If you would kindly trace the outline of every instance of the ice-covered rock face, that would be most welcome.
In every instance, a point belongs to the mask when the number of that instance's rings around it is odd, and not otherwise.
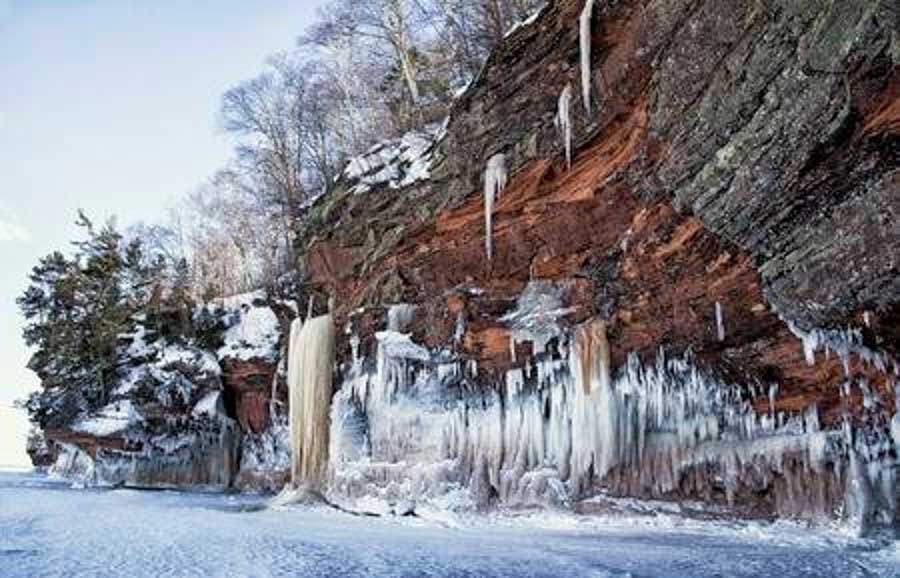
[[[290,433],[286,417],[278,415],[260,434],[245,434],[242,439],[240,469],[235,480],[235,487],[250,490],[278,492],[290,481],[291,457],[291,448]]]
[[[733,385],[702,369],[690,354],[673,356],[660,349],[654,360],[631,355],[624,367],[611,367],[606,323],[596,319],[572,328],[566,321],[561,286],[535,281],[522,294],[513,310],[502,318],[519,341],[532,341],[534,354],[506,373],[505,382],[488,388],[473,363],[450,352],[429,350],[398,331],[378,332],[375,359],[358,359],[351,367],[332,404],[329,490],[334,500],[348,504],[428,502],[444,507],[471,508],[499,504],[512,507],[557,505],[566,506],[599,493],[670,499],[696,498],[732,507],[739,513],[828,519],[840,511],[861,530],[873,522],[890,524],[896,516],[895,446],[890,432],[823,430],[815,407],[793,415],[771,409],[761,414],[751,401],[779,390],[755,383]]]

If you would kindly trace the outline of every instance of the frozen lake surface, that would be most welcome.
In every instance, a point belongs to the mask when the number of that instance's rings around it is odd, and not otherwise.
[[[0,473],[0,574],[6,578],[50,576],[198,576],[484,576],[711,577],[776,576],[841,577],[900,576],[900,550],[894,545],[878,548],[837,531],[811,530],[792,524],[701,522],[668,516],[617,518],[580,517],[564,514],[459,518],[443,514],[439,519],[358,517],[320,508],[259,509],[265,502],[258,497],[123,490],[72,490],[67,483],[27,474]]]

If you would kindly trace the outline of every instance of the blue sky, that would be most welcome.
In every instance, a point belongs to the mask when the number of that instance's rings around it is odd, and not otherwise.
[[[217,112],[220,95],[232,85],[259,72],[267,55],[293,47],[296,36],[310,23],[320,2],[297,0],[0,0],[0,262],[5,270],[0,277],[0,465],[25,465],[24,442],[28,424],[11,405],[38,385],[34,376],[24,368],[28,355],[20,339],[22,321],[13,302],[25,285],[27,272],[40,256],[66,247],[75,235],[74,219],[77,208],[83,208],[97,221],[116,214],[120,223],[159,220],[176,199],[194,188],[229,158],[231,143],[218,127]]]

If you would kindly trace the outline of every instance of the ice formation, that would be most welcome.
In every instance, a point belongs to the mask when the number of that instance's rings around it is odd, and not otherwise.
[[[874,350],[864,344],[862,330],[849,327],[842,329],[830,329],[814,328],[807,331],[779,314],[780,318],[785,322],[789,330],[801,340],[804,357],[808,365],[813,366],[816,362],[816,353],[820,350],[824,350],[827,356],[834,352],[842,362],[845,374],[849,376],[851,355],[855,355],[863,362],[886,374],[891,372],[896,376],[900,376],[900,363],[886,352]]]
[[[76,483],[83,484],[92,484],[96,482],[96,477],[94,461],[86,452],[73,445],[64,443],[59,445],[59,450],[56,461],[50,468],[48,474],[54,477],[63,477],[72,480]]]
[[[580,57],[582,94],[585,111],[589,117],[591,113],[591,54],[592,50],[591,25],[595,0],[587,0],[579,19]]]
[[[242,437],[240,467],[235,485],[271,491],[278,491],[282,489],[285,481],[283,476],[291,470],[292,451],[289,425],[285,416],[274,414],[268,427],[260,434],[248,433]]]
[[[571,107],[572,89],[571,84],[567,84],[559,96],[557,115],[555,121],[556,126],[559,131],[564,143],[567,167],[571,169],[572,159],[572,140]]]
[[[328,460],[329,416],[332,393],[332,375],[334,360],[335,334],[333,318],[328,314],[308,320],[304,325],[298,319],[292,324],[289,351],[288,382],[290,394],[290,429],[292,445],[292,481],[295,486],[305,485],[315,488],[324,480]]]
[[[815,406],[796,414],[777,413],[773,402],[778,390],[760,384],[732,385],[701,369],[689,353],[676,357],[660,349],[655,359],[645,360],[632,353],[622,367],[613,368],[605,321],[597,318],[574,328],[567,323],[561,293],[566,287],[538,280],[524,290],[514,309],[502,318],[517,342],[530,341],[533,349],[494,387],[480,385],[475,364],[446,350],[432,351],[416,343],[409,334],[389,330],[377,333],[375,359],[359,358],[345,377],[332,408],[329,490],[332,499],[351,503],[431,503],[450,508],[475,508],[498,502],[508,506],[567,505],[600,492],[648,498],[677,498],[691,496],[740,508],[745,496],[765,494],[774,515],[829,518],[839,508],[863,530],[871,521],[888,523],[896,517],[894,439],[900,432],[900,420],[894,419],[887,433],[822,430]],[[758,415],[755,400],[770,396],[770,412]]]
[[[493,241],[492,237],[493,223],[493,214],[496,196],[506,187],[507,179],[506,158],[504,154],[499,153],[494,155],[488,160],[484,173],[485,228],[485,242],[487,259],[491,260],[493,252]]]
[[[720,342],[724,341],[726,336],[725,332],[725,328],[721,303],[717,301],[715,305],[716,326],[717,330],[717,337]]]

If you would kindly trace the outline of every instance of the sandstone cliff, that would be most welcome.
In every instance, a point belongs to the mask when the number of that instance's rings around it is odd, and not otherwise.
[[[309,289],[336,297],[343,387],[335,400],[332,461],[358,465],[351,474],[337,465],[334,486],[338,495],[378,492],[391,499],[422,498],[435,485],[409,464],[455,464],[441,476],[444,494],[456,485],[478,489],[481,501],[530,504],[554,495],[563,503],[601,491],[654,497],[701,497],[756,514],[850,515],[854,483],[878,497],[859,517],[893,521],[900,424],[895,416],[900,309],[900,91],[898,13],[895,3],[870,0],[794,2],[690,1],[596,1],[590,28],[590,114],[581,103],[579,23],[583,2],[552,1],[533,22],[512,32],[457,103],[446,126],[351,164],[338,186],[315,204],[301,247]],[[493,259],[486,259],[483,173],[489,158],[502,152],[509,177],[493,212]],[[600,345],[578,346],[602,322],[611,387],[575,375]],[[572,167],[565,160],[563,136],[556,125],[560,95],[571,84]],[[599,421],[619,420],[605,442],[578,404],[600,408]],[[581,477],[572,472],[579,443],[589,444]],[[410,399],[423,410],[417,421],[397,409]],[[858,460],[881,472],[859,484]],[[678,411],[692,423],[690,436],[679,430]],[[577,386],[598,397],[597,403],[578,400]],[[724,398],[705,407],[689,395]],[[482,423],[474,414],[495,411],[495,416]],[[404,322],[388,324],[388,309]],[[664,437],[678,434],[677,451]],[[659,411],[655,422],[639,412]],[[442,432],[432,444],[429,427]]]

